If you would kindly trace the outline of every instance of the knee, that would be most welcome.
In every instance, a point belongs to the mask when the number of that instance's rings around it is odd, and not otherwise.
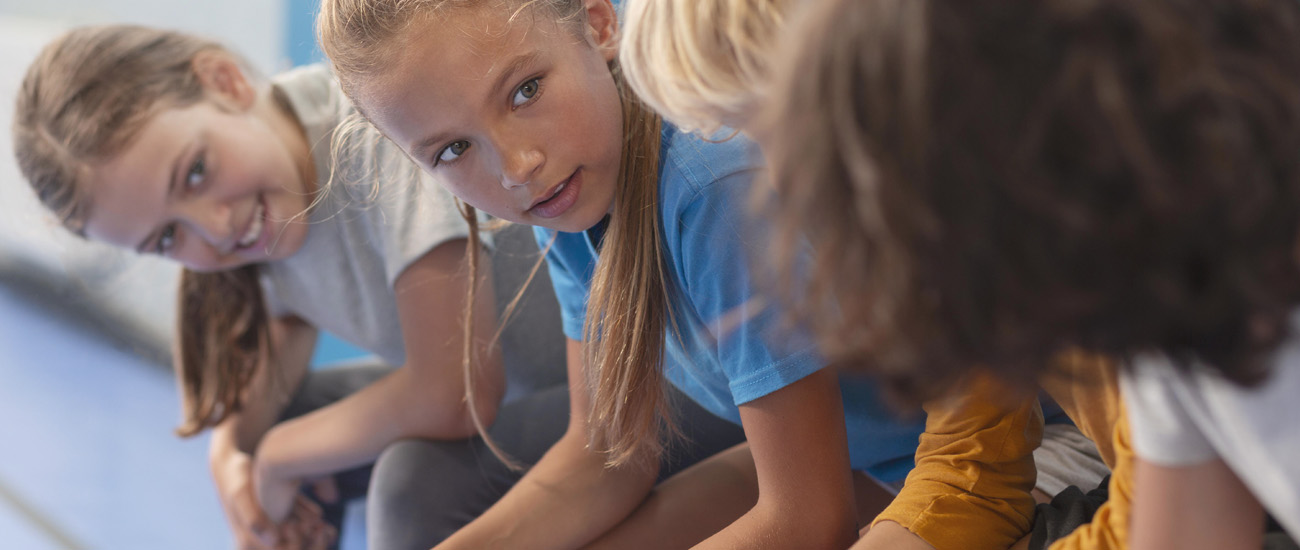
[[[471,440],[453,441],[403,440],[388,446],[376,462],[367,499],[367,527],[370,548],[378,550],[392,548],[430,548],[473,519],[479,511],[474,504],[486,483],[478,466]]]

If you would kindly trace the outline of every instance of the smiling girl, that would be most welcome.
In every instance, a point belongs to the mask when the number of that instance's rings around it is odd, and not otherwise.
[[[306,67],[277,76],[269,86],[259,86],[236,56],[218,44],[179,33],[133,26],[77,28],[49,45],[28,70],[16,107],[14,139],[19,166],[42,200],[71,229],[91,239],[175,260],[186,267],[181,283],[177,370],[182,391],[184,422],[177,432],[186,437],[212,427],[210,462],[220,497],[240,548],[328,547],[333,530],[322,523],[321,509],[298,492],[309,481],[318,500],[328,504],[365,489],[371,465],[383,451],[373,486],[398,487],[452,467],[444,463],[418,460],[435,441],[464,440],[495,417],[504,386],[501,352],[488,342],[496,329],[493,294],[481,291],[468,301],[467,288],[491,283],[491,268],[483,262],[469,275],[480,245],[468,243],[477,222],[373,130],[335,134],[336,127],[354,112],[325,67]],[[397,491],[370,491],[371,548],[401,547],[463,514],[461,495],[438,493],[414,503]],[[378,355],[385,364],[309,372],[308,361],[318,329],[328,330]],[[559,437],[546,423],[563,426],[566,398],[559,394],[515,407],[531,438]],[[396,513],[419,514],[423,522],[393,521]],[[328,521],[336,523],[342,508],[327,505]],[[386,504],[394,499],[405,503],[399,511]],[[533,453],[517,447],[507,449],[524,457]],[[516,440],[498,435],[509,448]]]
[[[862,380],[840,380],[812,350],[809,338],[780,325],[779,314],[756,300],[748,260],[766,247],[765,231],[744,221],[745,202],[761,164],[751,143],[739,138],[722,143],[706,141],[665,125],[625,90],[615,63],[617,20],[610,1],[399,2],[336,0],[322,4],[321,39],[347,92],[375,125],[462,200],[499,218],[535,225],[561,305],[568,351],[571,414],[568,431],[499,503],[444,544],[443,548],[646,547],[844,548],[855,539],[860,513],[870,517],[883,506],[881,484],[897,485],[910,469],[921,425],[896,422],[877,400],[874,387]],[[723,418],[742,424],[749,441],[656,486],[654,458],[670,433],[672,404],[663,398],[668,383]]]

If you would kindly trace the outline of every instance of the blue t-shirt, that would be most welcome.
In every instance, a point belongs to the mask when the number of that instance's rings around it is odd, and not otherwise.
[[[676,387],[718,416],[740,424],[738,406],[782,388],[825,366],[807,335],[790,328],[772,308],[758,305],[749,256],[764,252],[763,231],[746,215],[751,183],[763,164],[754,144],[741,137],[714,143],[664,125],[660,162],[660,210],[673,313],[680,332],[666,334],[664,374]],[[913,458],[924,423],[923,418],[901,423],[884,407],[871,381],[840,377],[852,466],[888,483],[903,479],[914,465]],[[563,315],[563,328],[567,337],[582,341],[587,300],[604,224],[595,229],[573,234],[535,227],[538,244],[544,247],[554,239],[546,258]]]

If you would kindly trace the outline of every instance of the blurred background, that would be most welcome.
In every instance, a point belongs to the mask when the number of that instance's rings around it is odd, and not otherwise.
[[[318,0],[227,0],[220,2],[178,2],[171,0],[0,0],[0,205],[0,548],[21,550],[116,549],[228,549],[234,547],[208,476],[205,437],[183,440],[171,435],[181,416],[168,356],[178,270],[165,262],[88,243],[68,233],[41,207],[14,165],[10,128],[15,93],[28,64],[44,44],[70,26],[111,22],[130,22],[180,29],[215,38],[243,54],[265,75],[321,59],[311,29]],[[356,355],[357,350],[326,336],[317,349],[317,364]],[[360,513],[352,513],[342,547],[353,550],[364,547]]]

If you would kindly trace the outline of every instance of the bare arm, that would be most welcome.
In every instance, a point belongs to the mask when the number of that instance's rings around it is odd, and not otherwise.
[[[280,416],[306,372],[317,334],[314,328],[295,318],[280,318],[269,321],[272,351],[270,361],[258,366],[243,397],[242,409],[230,415],[213,429],[209,447],[209,462],[217,492],[237,543],[242,548],[271,547],[273,525],[257,501],[253,487],[252,454],[258,443]]]
[[[741,418],[751,449],[758,478],[759,498],[754,508],[729,526],[700,544],[696,548],[809,548],[846,548],[856,537],[856,514],[842,403],[835,374],[828,369],[823,369],[788,386],[740,407]]]
[[[465,239],[442,243],[409,266],[394,283],[408,363],[367,387],[330,406],[273,427],[257,451],[259,485],[260,498],[273,519],[280,519],[288,510],[285,483],[335,472],[372,461],[389,444],[401,438],[457,439],[476,434],[465,397],[463,364],[463,312],[469,284]],[[484,264],[480,269],[475,311],[476,399],[479,414],[485,425],[492,421],[505,387],[499,349],[488,346],[497,324],[489,268]]]
[[[575,548],[592,540],[626,517],[648,494],[656,478],[658,466],[606,468],[604,455],[592,451],[587,444],[587,416],[590,400],[581,363],[582,342],[567,340],[567,364],[571,402],[570,420],[566,433],[504,497],[477,519],[437,547],[441,550],[504,548]]]
[[[1261,547],[1264,517],[1261,505],[1223,461],[1218,459],[1202,464],[1183,467],[1167,467],[1156,465],[1138,458],[1136,462],[1133,513],[1130,542],[1134,550],[1176,549],[1181,550],[1254,550]]]

